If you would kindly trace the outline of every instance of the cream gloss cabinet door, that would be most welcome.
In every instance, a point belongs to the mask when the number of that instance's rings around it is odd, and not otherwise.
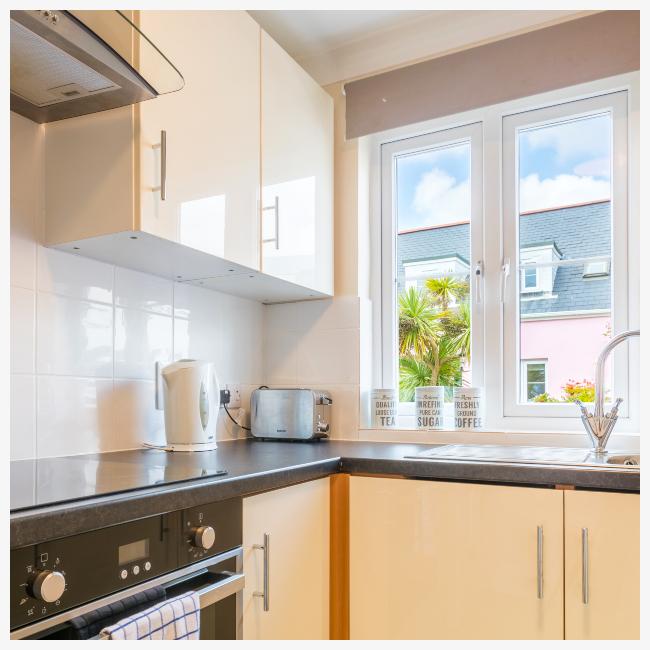
[[[378,478],[352,477],[350,484],[350,635],[352,639],[561,639],[563,635],[563,494],[557,490]]]
[[[291,639],[329,639],[329,477],[245,498],[243,502],[243,533],[245,585],[243,612],[243,637],[248,640]],[[259,548],[265,546],[265,535],[268,542],[268,549]],[[265,567],[269,578],[265,581]],[[267,603],[265,610],[265,591]]]
[[[261,45],[262,127],[262,212],[261,216],[262,268],[264,272],[328,294],[333,294],[333,100],[269,35],[262,31]]]
[[[566,491],[565,496],[565,577],[566,619],[565,626],[567,639],[640,639],[640,495],[581,491]]]
[[[255,269],[259,268],[259,214],[258,210],[260,121],[259,52],[260,27],[245,11],[143,11],[139,13],[140,27],[183,74],[185,82],[183,89],[140,104],[140,229]],[[145,72],[152,64],[146,57],[152,52],[151,48],[140,47],[141,67]],[[163,148],[162,131],[166,140]]]

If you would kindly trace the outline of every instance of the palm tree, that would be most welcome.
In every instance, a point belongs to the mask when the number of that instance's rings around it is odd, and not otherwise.
[[[435,303],[439,304],[445,313],[448,309],[450,304],[454,299],[461,300],[468,294],[469,290],[467,281],[457,279],[450,276],[426,279],[425,286],[430,293]]]
[[[435,340],[440,331],[437,312],[431,304],[424,292],[411,287],[399,296],[399,355],[411,355],[417,357],[424,356],[430,347],[435,346]]]
[[[463,361],[469,361],[471,350],[470,305],[468,300],[469,286],[467,282],[448,277],[427,279],[425,290],[410,288],[402,293],[399,298],[400,400],[413,401],[415,387],[429,385],[461,386]],[[458,300],[457,305],[450,309],[452,299]]]
[[[456,343],[448,337],[443,336],[438,340],[435,348],[431,348],[426,355],[421,358],[415,358],[407,356],[400,357],[400,401],[410,401],[414,399],[415,388],[419,386],[437,385],[450,386],[460,386],[462,378],[462,359],[459,355]]]

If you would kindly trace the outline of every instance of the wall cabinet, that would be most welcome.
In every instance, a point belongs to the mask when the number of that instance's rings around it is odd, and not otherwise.
[[[468,484],[358,477],[350,477],[350,638],[355,639],[561,639],[563,635],[563,568],[562,492],[553,490]]]
[[[183,89],[137,105],[45,125],[45,244],[113,263],[270,302],[332,295],[332,99],[243,11],[139,11],[134,17],[142,30],[180,70],[186,80]],[[111,20],[111,42],[119,42],[121,53],[147,72],[151,50],[141,39],[120,39]],[[76,12],[101,33],[100,12]],[[261,243],[270,228],[274,228],[275,242]],[[263,210],[267,197],[279,209]],[[268,282],[272,276],[283,282]]]
[[[333,236],[333,100],[267,33],[262,32],[261,46],[262,76],[262,268],[264,272],[327,293],[333,293],[332,241]]]
[[[640,639],[640,495],[574,491],[567,491],[565,495],[565,559],[566,639]]]
[[[243,639],[329,639],[329,527],[330,479],[324,478],[245,498],[243,504],[243,533],[245,585],[243,601]],[[265,609],[265,588],[268,601]]]

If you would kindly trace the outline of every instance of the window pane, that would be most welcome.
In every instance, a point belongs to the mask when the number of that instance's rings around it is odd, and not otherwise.
[[[442,385],[450,387],[471,383],[470,247],[471,190],[470,185],[470,142],[462,142],[397,156],[395,160],[395,196],[397,233],[397,314],[399,342],[400,399],[404,402],[413,402],[415,386]]]
[[[560,402],[571,401],[578,391],[583,401],[593,401],[594,362],[610,335],[612,296],[610,268],[612,244],[611,231],[611,114],[605,113],[521,129],[518,134],[519,232],[519,306],[520,358],[546,358],[543,381],[539,379],[540,366],[527,364],[526,390],[520,401]]]

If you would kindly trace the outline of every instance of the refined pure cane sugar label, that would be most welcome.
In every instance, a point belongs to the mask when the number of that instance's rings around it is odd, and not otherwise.
[[[416,423],[417,429],[438,429],[443,428],[444,390],[440,387],[417,387],[415,394],[415,403]]]

